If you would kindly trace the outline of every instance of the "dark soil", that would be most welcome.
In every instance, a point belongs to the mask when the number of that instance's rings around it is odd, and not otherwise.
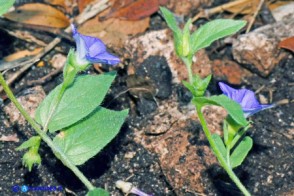
[[[157,56],[153,56],[145,60],[136,71],[134,76],[128,76],[126,69],[119,69],[117,78],[104,102],[104,106],[113,109],[119,110],[130,107],[130,114],[118,136],[101,152],[80,168],[95,186],[104,188],[114,195],[124,195],[121,191],[115,188],[115,181],[122,180],[130,182],[145,192],[155,195],[198,195],[192,190],[182,188],[181,193],[173,188],[160,165],[157,154],[149,151],[140,144],[134,141],[137,129],[144,128],[151,118],[158,113],[158,107],[172,97],[176,97],[181,105],[187,105],[191,98],[190,93],[186,91],[182,85],[171,83],[171,74],[165,58]],[[283,59],[266,79],[254,74],[242,85],[254,90],[264,86],[260,93],[266,97],[272,96],[272,101],[277,102],[283,99],[292,100],[291,103],[276,106],[272,109],[260,112],[252,117],[253,126],[248,133],[254,140],[254,146],[242,166],[236,169],[237,175],[253,195],[280,195],[290,193],[294,186],[294,164],[293,125],[294,91],[294,61],[293,54],[289,54],[287,58]],[[23,167],[21,159],[23,152],[15,150],[20,144],[36,133],[28,126],[20,126],[16,124],[6,124],[9,120],[1,108],[0,113],[0,135],[10,135],[16,133],[21,142],[0,142],[0,195],[21,195],[20,186],[25,185],[34,187],[43,186],[61,186],[63,190],[54,192],[30,192],[29,195],[70,195],[74,193],[78,195],[86,195],[86,189],[74,175],[71,171],[66,168],[60,161],[56,159],[49,148],[44,145],[41,146],[40,153],[42,157],[42,164],[39,168],[34,167],[32,173]],[[233,185],[224,172],[219,166],[215,165],[203,171],[206,181],[213,184],[206,187],[205,194],[210,195],[240,195],[239,190]],[[33,67],[11,86],[18,96],[23,95],[27,87],[27,81],[37,79],[51,72],[53,68],[46,67]],[[0,30],[0,57],[10,53],[25,43],[12,38]],[[61,74],[43,85],[46,94],[63,80]],[[214,78],[209,87],[208,94],[218,94],[217,83],[222,78]],[[127,91],[130,87],[143,86],[148,91]],[[160,29],[159,16],[155,16],[151,22],[157,25],[152,29]],[[198,138],[190,141],[191,145],[199,145]],[[92,67],[86,74],[98,74]],[[9,101],[5,100],[1,107],[7,105]],[[206,141],[202,141],[202,145],[208,146]],[[193,121],[194,125],[199,128],[198,123]],[[45,58],[50,59],[51,53]],[[229,51],[227,55],[230,58]],[[25,47],[29,47],[26,43]]]

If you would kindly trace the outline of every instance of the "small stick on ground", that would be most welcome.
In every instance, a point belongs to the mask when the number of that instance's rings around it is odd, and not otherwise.
[[[108,0],[98,0],[93,3],[94,4],[89,4],[87,8],[76,18],[76,23],[79,25],[83,23],[89,19],[93,17],[104,10],[109,7]],[[32,57],[31,61],[36,62],[38,61],[58,44],[62,41],[60,37],[57,37],[52,41],[37,55],[33,57]],[[31,67],[34,63],[28,63],[19,70],[7,80],[7,84],[10,85],[21,75]],[[63,31],[66,33],[70,33],[71,31],[71,26],[69,26]],[[3,88],[1,85],[0,88],[0,94],[3,90]]]
[[[246,32],[247,34],[250,30],[253,24],[254,23],[257,16],[259,12],[262,7],[263,3],[264,5],[264,0],[260,0],[258,7],[257,7],[253,16],[246,30]]]
[[[207,9],[203,10],[194,17],[192,18],[192,22],[193,22],[199,19],[200,18],[205,17],[207,18],[212,15],[218,13],[222,12],[227,9],[234,6],[245,3],[246,2],[248,2],[248,0],[235,0],[237,1],[230,2],[223,5],[212,8],[211,9]]]
[[[41,78],[37,80],[32,80],[27,82],[28,87],[29,86],[32,86],[42,84],[49,80],[56,75],[62,72],[63,68],[64,67],[60,67],[60,68],[54,70],[48,74]]]

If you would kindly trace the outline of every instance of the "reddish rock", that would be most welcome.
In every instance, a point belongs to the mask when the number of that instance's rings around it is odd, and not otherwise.
[[[241,35],[237,39],[233,41],[233,55],[236,60],[240,63],[244,64],[250,69],[263,76],[268,76],[281,59],[287,54],[279,49],[278,45],[280,41],[294,34],[294,22],[292,18],[287,20],[279,21],[279,22],[261,27],[247,34]]]
[[[234,84],[241,84],[243,79],[244,78],[252,75],[250,72],[243,68],[233,61],[232,61],[225,59],[218,60],[220,59],[216,60],[214,60],[212,64],[212,71],[214,76],[219,77],[222,79],[227,80],[229,83]]]

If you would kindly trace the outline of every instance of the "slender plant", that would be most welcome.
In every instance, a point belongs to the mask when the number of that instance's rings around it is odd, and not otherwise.
[[[38,153],[41,141],[46,143],[51,149],[56,157],[78,177],[89,190],[87,194],[92,196],[96,195],[103,196],[110,195],[107,191],[101,188],[96,188],[83,174],[78,167],[94,156],[112,140],[118,133],[128,113],[128,110],[118,111],[109,110],[100,106],[116,75],[114,72],[98,75],[90,75],[78,76],[78,73],[87,69],[93,63],[102,63],[114,65],[120,62],[119,58],[106,51],[106,47],[100,39],[80,34],[72,24],[73,36],[76,42],[76,50],[70,49],[63,72],[63,82],[53,90],[50,93],[39,106],[36,111],[35,118],[31,117],[18,101],[7,84],[1,72],[0,75],[0,82],[8,97],[38,134],[30,138],[17,148],[17,150],[23,150],[28,149],[23,158],[23,164],[31,171],[34,165],[41,165],[41,157]],[[7,0],[0,8],[0,15],[6,12],[13,4],[15,0]],[[48,131],[51,133],[49,137]]]
[[[196,52],[203,48],[210,46],[212,42],[224,37],[234,34],[247,24],[246,22],[241,20],[223,19],[218,19],[207,23],[191,34],[190,31],[190,27],[192,24],[191,19],[188,20],[183,29],[179,28],[173,14],[168,9],[161,7],[160,9],[168,26],[173,31],[175,49],[177,56],[183,61],[187,68],[189,81],[183,81],[184,86],[193,94],[192,103],[195,105],[198,116],[204,132],[213,152],[217,158],[220,164],[227,173],[231,179],[241,191],[244,195],[249,196],[250,194],[234,172],[233,169],[241,165],[248,154],[253,145],[253,141],[249,136],[245,136],[246,131],[250,128],[250,123],[245,119],[249,116],[261,110],[273,107],[273,105],[261,105],[256,99],[253,92],[246,89],[236,90],[223,83],[219,83],[220,87],[223,92],[222,95],[207,97],[204,96],[206,90],[211,80],[211,75],[210,75],[203,79],[199,76],[192,73],[192,59]],[[217,134],[212,134],[208,128],[207,123],[202,112],[202,108],[207,105],[213,105],[220,106],[226,109],[228,114],[223,123],[223,138]]]

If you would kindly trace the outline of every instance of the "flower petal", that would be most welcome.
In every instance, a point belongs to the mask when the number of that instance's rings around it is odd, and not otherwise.
[[[259,103],[255,96],[254,92],[250,90],[246,89],[235,89],[221,82],[219,82],[219,85],[223,93],[224,94],[241,105],[243,111],[245,116],[246,117],[250,116],[260,111],[274,107],[274,105],[263,105]]]
[[[112,65],[116,64],[120,62],[120,59],[117,57],[108,53],[109,52],[105,52],[103,53],[95,55],[97,56],[92,56],[88,55],[86,56],[87,60],[93,63],[104,63]]]
[[[80,63],[81,62],[87,61],[93,63],[105,63],[113,65],[119,63],[120,59],[117,57],[107,52],[105,44],[98,38],[84,35],[79,33],[76,29],[74,25],[72,25],[73,36],[76,42],[77,48],[77,59]]]

